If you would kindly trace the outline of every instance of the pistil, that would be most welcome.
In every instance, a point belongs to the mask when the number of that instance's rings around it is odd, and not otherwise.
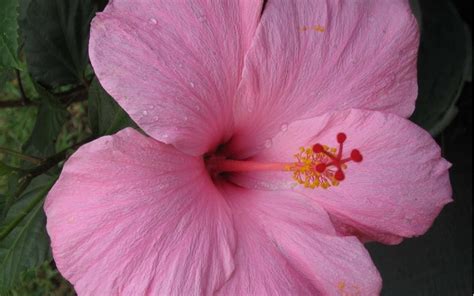
[[[296,161],[287,163],[281,162],[266,163],[262,162],[239,160],[233,160],[220,157],[211,158],[206,160],[207,169],[213,174],[218,175],[225,173],[254,172],[269,171],[280,171],[291,172],[293,178],[298,184],[310,189],[320,188],[327,189],[333,186],[337,186],[346,179],[345,171],[348,167],[348,163],[352,162],[359,163],[363,161],[363,157],[360,151],[356,149],[352,150],[350,156],[344,158],[344,144],[347,139],[347,135],[343,133],[339,133],[336,138],[340,148],[333,148],[317,143],[311,148],[301,147],[299,153],[295,154]]]
[[[226,159],[212,159],[207,162],[208,169],[217,173],[230,173],[247,172],[270,171],[287,171],[287,168],[290,163],[266,163],[251,161],[232,160]]]

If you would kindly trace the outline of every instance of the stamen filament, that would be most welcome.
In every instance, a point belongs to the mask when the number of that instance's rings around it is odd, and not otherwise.
[[[245,161],[222,159],[215,159],[208,162],[208,168],[214,171],[219,173],[226,172],[244,172],[267,171],[287,171],[287,167],[293,163],[265,163],[250,161]]]

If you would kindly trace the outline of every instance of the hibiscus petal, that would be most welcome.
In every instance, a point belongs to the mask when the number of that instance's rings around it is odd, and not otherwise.
[[[233,150],[236,155],[249,156],[261,147],[279,131],[295,120],[318,116],[330,111],[355,108],[384,111],[407,117],[413,112],[417,95],[417,51],[419,43],[418,27],[407,0],[363,0],[359,1],[327,0],[316,1],[312,0],[289,1],[285,0],[268,0],[254,43],[247,56],[241,85],[239,89],[239,98],[236,103],[236,119],[237,133],[233,139]]]
[[[141,0],[137,1],[113,0],[104,11],[93,20],[90,44],[90,56],[92,64],[101,83],[143,130],[156,139],[174,145],[179,149],[194,155],[203,154],[229,138],[233,124],[232,106],[236,90],[241,78],[244,56],[250,44],[261,13],[262,0],[233,0],[197,1]]]
[[[296,122],[289,127],[287,132],[281,133],[273,140],[273,146],[255,157],[255,161],[270,162],[296,162],[294,155],[300,147],[311,147],[318,142],[337,148],[336,135],[342,131],[349,137],[345,145],[345,156],[349,155],[352,149],[359,149],[364,157],[363,163],[349,163],[346,173],[346,179],[339,186],[328,189],[305,189],[300,185],[293,189],[309,196],[325,208],[330,214],[342,233],[356,234],[365,239],[375,240],[386,243],[399,243],[403,237],[411,237],[424,234],[429,228],[444,206],[451,201],[452,194],[448,171],[450,164],[441,157],[440,148],[428,133],[407,120],[397,116],[374,111],[351,110],[338,112],[315,118]],[[290,188],[295,182],[291,180],[291,173],[287,172],[239,174],[233,177],[233,181],[243,186],[268,190]]]
[[[172,147],[146,137],[130,128],[110,137],[104,137],[79,149],[67,162],[60,178],[48,196],[45,206],[48,232],[51,238],[54,258],[58,268],[64,277],[73,283],[79,295],[210,295],[226,281],[233,271],[234,233],[230,213],[220,194],[207,176],[202,160],[186,155]]]
[[[238,240],[235,262],[236,269],[234,274],[220,291],[220,295],[254,295],[258,296],[273,295],[379,295],[381,287],[381,279],[367,252],[359,240],[354,237],[338,237],[326,212],[315,205],[311,205],[311,201],[305,197],[291,192],[270,192],[249,190],[227,185],[223,189],[233,211]]]

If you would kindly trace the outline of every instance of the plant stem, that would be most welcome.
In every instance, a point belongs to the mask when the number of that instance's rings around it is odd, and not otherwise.
[[[19,184],[19,189],[15,192],[13,200],[15,200],[21,196],[21,195],[35,177],[37,177],[45,173],[63,161],[68,157],[70,150],[73,150],[91,141],[93,139],[92,137],[84,140],[52,156],[45,160],[40,160],[37,167],[27,170],[20,171],[24,174]]]
[[[20,100],[10,100],[6,101],[0,101],[0,107],[1,109],[12,108],[16,108],[33,106],[38,105],[34,102],[29,101],[31,102],[26,103]]]
[[[28,98],[28,95],[27,95],[22,81],[21,74],[19,70],[16,70],[16,74],[19,88],[21,94],[22,102],[25,106],[26,105],[32,101]]]
[[[43,161],[41,165],[26,172],[28,173],[27,178],[29,175],[32,179],[48,171],[52,168],[59,164],[61,162],[67,159],[71,150],[74,150],[87,143],[94,139],[92,138],[94,137],[89,137],[82,141],[73,145],[73,146],[67,148]]]
[[[55,94],[59,101],[63,104],[67,106],[77,102],[87,101],[87,89],[82,86],[66,92]],[[17,108],[34,106],[38,106],[40,103],[30,100],[25,102],[24,100],[8,100],[6,101],[0,101],[0,109],[11,108]]]
[[[28,187],[34,178],[41,175],[60,163],[60,162],[65,160],[68,156],[70,150],[76,149],[81,146],[91,141],[94,138],[88,138],[58,153],[43,161],[41,165],[26,172],[27,173],[21,181],[17,190],[14,195],[13,201],[16,201],[24,192]],[[52,182],[30,203],[22,214],[15,219],[3,229],[0,233],[0,241],[9,235],[15,228],[30,212],[32,210],[42,201],[51,188],[55,182]]]
[[[30,162],[34,164],[42,164],[43,162],[43,160],[42,159],[27,155],[24,154],[13,150],[1,147],[0,148],[0,152],[1,154],[5,154],[13,156],[19,159],[21,159]]]

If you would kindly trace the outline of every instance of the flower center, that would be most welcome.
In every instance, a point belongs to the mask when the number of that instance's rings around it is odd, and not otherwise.
[[[221,157],[214,157],[206,159],[206,165],[210,173],[215,176],[225,173],[261,171],[281,171],[292,172],[292,177],[298,184],[308,188],[314,189],[319,188],[327,189],[333,186],[337,186],[346,179],[345,171],[348,167],[348,163],[352,162],[359,163],[363,161],[363,157],[360,151],[356,149],[352,150],[351,155],[344,158],[344,144],[347,139],[347,135],[340,132],[337,136],[337,141],[339,144],[339,148],[334,148],[318,143],[311,148],[301,147],[299,153],[295,154],[296,161],[292,163],[266,163],[251,161],[232,160]]]
[[[327,189],[332,186],[337,186],[346,179],[345,171],[349,162],[354,162],[359,163],[363,161],[363,157],[360,151],[356,149],[352,150],[350,157],[343,158],[344,144],[347,139],[347,135],[343,133],[337,134],[337,140],[339,144],[339,149],[333,148],[317,143],[311,148],[301,147],[299,153],[295,155],[297,162],[287,167],[287,170],[293,172],[293,179],[299,184],[311,189],[320,188]]]

